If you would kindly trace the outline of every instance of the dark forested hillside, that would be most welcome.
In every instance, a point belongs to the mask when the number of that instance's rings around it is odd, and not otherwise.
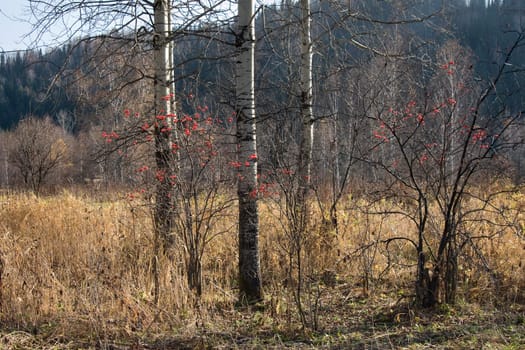
[[[482,79],[487,79],[495,75],[513,42],[525,25],[525,3],[518,0],[493,1],[485,7],[485,0],[472,0],[466,9],[465,5],[457,4],[452,17],[452,29],[455,35],[463,45],[471,49],[475,54],[474,69]],[[517,77],[508,75],[503,78],[504,82],[499,88],[504,90],[507,97],[506,104],[508,108],[516,110],[523,104],[523,93],[516,93],[523,87],[525,82],[523,75]],[[520,47],[507,64],[513,65],[515,70],[524,69],[522,64],[525,54],[525,48]]]
[[[90,118],[93,110],[83,114],[77,98],[68,83],[52,84],[68,58],[68,67],[72,69],[82,64],[82,50],[76,49],[73,55],[69,55],[69,48],[64,47],[48,52],[30,51],[13,54],[0,54],[0,129],[9,129],[27,115],[43,116],[48,115],[56,119],[59,114],[73,118]],[[454,0],[452,5],[426,21],[431,25],[417,24],[407,24],[404,33],[416,36],[428,43],[438,43],[450,38],[456,38],[475,53],[474,68],[481,78],[487,78],[494,74],[503,58],[502,54],[515,37],[518,29],[522,26],[525,7],[520,1],[493,1],[486,6],[484,0],[472,0],[467,3],[462,0]],[[179,79],[178,87],[183,90],[191,90],[210,100],[216,93],[215,89],[221,89],[223,94],[231,85],[232,73],[227,45],[210,43],[208,38],[199,36],[192,38],[186,36],[175,49],[176,75]],[[263,101],[289,101],[291,97],[285,82],[297,79],[287,71],[284,62],[294,56],[293,48],[282,46],[288,44],[278,39],[283,33],[277,29],[295,15],[286,13],[288,9],[271,6],[260,12],[257,19],[258,61],[259,98]],[[323,57],[323,62],[317,57],[317,78],[321,79],[332,70],[342,68],[337,66],[339,60],[357,61],[370,53],[352,44],[349,39],[363,38],[364,42],[372,43],[364,33],[374,26],[365,20],[356,21],[352,28],[335,26],[346,15],[340,8],[321,2],[316,7],[317,14],[316,27],[318,46],[326,49],[325,54],[334,56],[331,61]],[[390,21],[391,13],[396,13],[389,2],[372,2],[357,10],[365,16],[373,13],[374,20]],[[508,106],[517,108],[521,102],[521,94],[513,94],[525,81],[517,81],[514,77],[506,80],[504,86],[509,95]],[[435,1],[429,1],[412,10],[410,16],[433,13],[439,10]],[[525,53],[522,48],[519,53],[514,55],[512,61],[519,65]],[[220,39],[234,44],[234,37],[223,34]],[[276,112],[262,108],[261,113]],[[435,26],[439,26],[441,30],[431,30]],[[84,121],[81,125],[90,125]],[[326,30],[331,26],[333,30]]]
[[[40,51],[11,54],[0,54],[0,128],[7,129],[17,124],[20,119],[28,115],[43,116],[47,115],[55,117],[59,114],[70,113],[75,109],[75,99],[67,94],[67,89],[59,84],[51,84],[54,78],[64,64],[66,56],[66,49],[61,49],[45,54]]]

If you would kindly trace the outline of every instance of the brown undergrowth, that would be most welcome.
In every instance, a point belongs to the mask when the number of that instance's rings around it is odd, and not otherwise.
[[[203,296],[197,300],[187,287],[182,254],[175,252],[169,257],[159,256],[160,293],[158,305],[154,303],[154,258],[151,219],[147,203],[116,196],[111,198],[64,191],[54,196],[38,197],[21,193],[0,194],[1,322],[0,348],[38,349],[104,348],[108,349],[247,348],[424,348],[436,345],[446,348],[476,348],[479,344],[490,343],[496,348],[516,349],[525,344],[524,331],[525,248],[523,211],[515,210],[514,225],[500,225],[494,233],[487,224],[471,223],[487,237],[477,245],[482,251],[466,251],[460,270],[459,303],[432,311],[415,309],[411,304],[415,257],[409,245],[388,239],[412,231],[409,221],[399,217],[371,215],[362,210],[363,200],[348,198],[348,206],[339,212],[338,234],[312,210],[309,230],[304,240],[305,288],[305,308],[318,322],[316,329],[304,329],[298,319],[289,277],[294,264],[289,261],[288,247],[278,202],[261,201],[261,260],[265,289],[265,302],[250,312],[236,308],[236,232],[227,232],[215,237],[206,250],[203,263]],[[502,207],[514,209],[525,208],[525,195],[509,194],[499,202]],[[215,228],[218,233],[231,226],[230,222]]]

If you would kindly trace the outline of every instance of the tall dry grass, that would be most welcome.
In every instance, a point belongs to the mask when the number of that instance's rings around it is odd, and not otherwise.
[[[0,194],[0,254],[2,262],[0,319],[3,326],[44,333],[51,339],[80,338],[92,341],[181,330],[191,332],[196,326],[219,327],[220,320],[228,319],[234,311],[237,294],[236,276],[237,256],[236,232],[227,232],[215,238],[207,248],[203,263],[204,294],[200,300],[195,299],[185,283],[183,255],[175,253],[171,258],[159,256],[160,296],[158,304],[154,304],[154,255],[151,217],[147,206],[136,199],[130,202],[125,196],[101,200],[96,197],[64,191],[56,196],[38,197],[27,194]],[[410,233],[413,229],[409,221],[400,217],[370,215],[359,208],[367,204],[362,200],[348,198],[346,208],[339,213],[339,235],[312,209],[310,226],[305,240],[304,259],[306,277],[314,298],[328,295],[339,286],[344,286],[346,295],[353,293],[364,296],[388,292],[410,294],[415,270],[415,256],[411,247],[401,241],[386,242],[389,237]],[[492,237],[480,242],[483,259],[473,250],[461,268],[461,292],[464,300],[487,300],[487,295],[525,303],[525,244],[523,235],[524,221],[522,209],[521,216],[513,219],[522,227],[496,227],[502,232],[491,232],[496,229],[486,223],[472,222],[472,228]],[[269,314],[274,327],[292,326],[297,320],[294,314],[294,302],[288,289],[290,273],[289,244],[284,233],[286,224],[277,201],[261,201],[261,261]],[[525,195],[509,194],[500,203],[502,207],[525,208]],[[236,226],[229,222],[216,230]]]
[[[4,266],[2,280],[2,316],[9,323],[24,328],[52,324],[57,331],[80,332],[101,339],[110,331],[116,329],[129,330],[150,325],[156,317],[160,322],[186,308],[186,294],[176,262],[165,267],[161,274],[162,289],[167,292],[162,294],[162,309],[150,304],[152,285],[151,271],[152,265],[152,250],[151,223],[147,213],[136,208],[132,209],[125,200],[98,202],[90,198],[77,197],[67,192],[55,197],[39,198],[25,194],[2,197],[0,203],[1,254]]]

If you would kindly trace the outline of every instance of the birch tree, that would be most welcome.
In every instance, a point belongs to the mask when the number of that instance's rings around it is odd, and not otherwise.
[[[156,0],[154,4],[154,36],[153,40],[154,52],[154,115],[173,115],[174,108],[173,73],[172,60],[173,50],[170,35],[171,27],[170,22],[170,0]],[[172,234],[173,220],[171,188],[169,181],[165,180],[157,182],[156,200],[154,214],[154,221],[156,237],[160,237],[165,249],[170,248],[174,243]],[[164,179],[170,178],[175,171],[172,150],[172,132],[166,130],[173,130],[170,118],[165,118],[163,122],[170,125],[158,123],[154,125],[155,149],[155,159],[158,173],[162,174]]]
[[[313,47],[311,36],[311,15],[310,0],[300,0],[300,55],[299,78],[300,108],[301,128],[297,164],[297,185],[293,211],[294,223],[292,233],[292,246],[296,256],[297,272],[297,284],[295,290],[295,298],[302,324],[305,326],[315,324],[315,320],[311,322],[306,320],[306,313],[303,308],[302,296],[303,290],[302,252],[308,223],[308,194],[310,189],[311,177],[311,170],[313,147],[314,124],[313,105],[313,92],[312,69]]]
[[[298,183],[297,190],[297,202],[299,206],[304,208],[306,204],[306,199],[310,185],[311,171],[313,137],[314,133],[313,96],[312,66],[313,50],[313,45],[311,37],[311,15],[310,0],[300,0],[300,37],[301,41],[300,50],[299,82],[300,102],[301,134],[300,144],[298,154],[298,166],[297,179]]]
[[[237,126],[238,160],[242,165],[239,169],[238,193],[239,205],[239,274],[240,302],[253,303],[262,300],[262,287],[259,254],[259,223],[257,197],[257,160],[255,103],[254,98],[254,61],[255,39],[254,14],[254,0],[238,0],[238,15],[237,38],[236,42],[238,50],[236,73],[236,104]]]
[[[68,48],[68,56],[81,55],[85,64],[77,70],[72,70],[66,62],[55,78],[54,83],[65,81],[70,85],[79,83],[87,73],[92,65],[100,64],[113,57],[103,48],[110,43],[115,46],[113,55],[122,55],[121,66],[113,69],[120,69],[129,80],[121,82],[123,86],[114,86],[115,93],[122,93],[125,87],[145,78],[150,78],[154,86],[154,95],[148,112],[158,116],[172,113],[174,107],[172,86],[173,82],[172,51],[170,0],[126,2],[106,1],[72,1],[58,0],[52,1],[30,0],[30,9],[33,16],[33,25],[37,40],[45,33],[50,31],[59,33],[56,38],[57,45],[61,44]],[[172,245],[170,210],[171,208],[168,183],[159,183],[156,190],[156,201],[153,212],[156,236],[161,237],[165,248]],[[171,165],[171,144],[172,132],[160,132],[170,128],[156,124],[152,131],[155,145],[154,156],[158,172],[169,174]],[[153,67],[135,65],[132,57],[149,51],[153,53]]]
[[[314,130],[313,101],[312,64],[313,52],[313,48],[311,36],[311,15],[310,0],[300,0],[300,7],[301,13],[300,24],[301,28],[300,32],[301,38],[300,77],[300,92],[301,103],[300,107],[301,115],[302,128],[298,162],[298,179],[299,183],[298,188],[299,203],[304,202],[309,188],[312,153],[313,136]]]

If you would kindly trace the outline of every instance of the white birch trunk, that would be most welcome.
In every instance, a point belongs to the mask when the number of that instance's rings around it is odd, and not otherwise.
[[[256,127],[254,93],[254,56],[255,40],[254,17],[254,0],[238,0],[238,23],[237,42],[238,50],[236,78],[236,97],[238,160],[242,165],[239,169],[238,194],[239,204],[239,276],[240,298],[241,302],[253,303],[262,300],[261,277],[259,255],[259,225],[257,199],[257,168]]]
[[[172,48],[170,36],[170,0],[155,0],[154,5],[154,84],[154,116],[171,114],[175,103],[172,88],[173,81],[172,76]],[[155,146],[155,155],[157,171],[162,174],[164,179],[157,182],[156,203],[154,217],[156,235],[161,241],[165,249],[170,248],[174,242],[172,234],[173,217],[172,206],[171,186],[168,180],[173,170],[171,147],[171,140],[172,134],[170,130],[170,118],[165,118],[164,121],[160,121],[154,126]]]
[[[314,120],[313,111],[313,93],[312,70],[313,49],[311,35],[311,19],[310,0],[300,0],[301,14],[301,44],[300,67],[299,66],[300,79],[301,107],[300,105],[302,128],[298,162],[298,205],[304,206],[308,190],[310,186],[314,128],[313,127]]]

